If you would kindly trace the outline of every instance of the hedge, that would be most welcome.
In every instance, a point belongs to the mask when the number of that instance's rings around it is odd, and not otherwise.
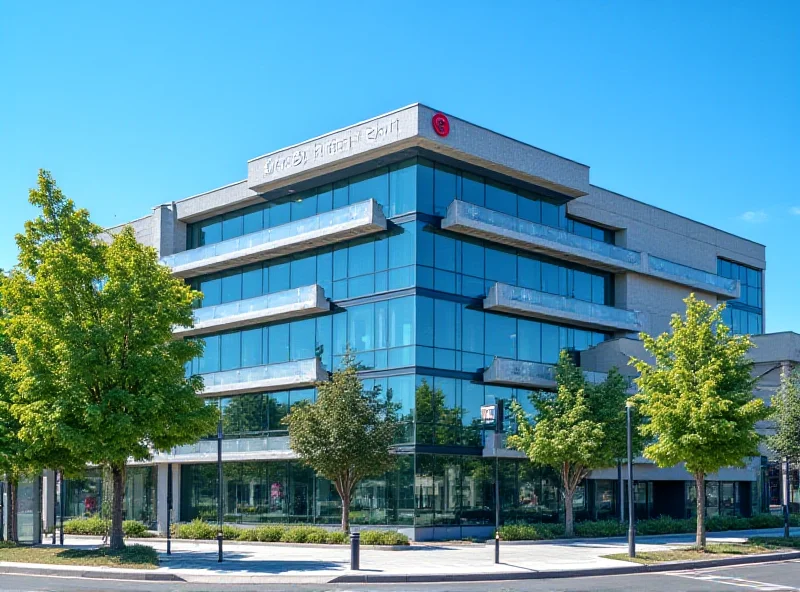
[[[346,533],[339,531],[333,531],[318,527],[301,525],[297,526],[267,525],[250,528],[245,528],[227,525],[223,526],[223,538],[227,540],[270,542],[329,544],[347,544],[350,540]],[[196,519],[189,523],[174,524],[171,531],[174,537],[180,539],[207,540],[215,539],[217,535],[217,527],[200,519]],[[367,545],[409,545],[408,537],[394,531],[379,531],[367,530],[361,532],[361,543]]]
[[[103,519],[98,516],[93,516],[85,518],[75,518],[64,521],[64,533],[72,535],[83,535],[104,536],[110,529],[111,521]],[[126,537],[133,537],[142,538],[152,536],[146,525],[141,522],[133,520],[127,520],[123,522],[123,532]]]
[[[783,526],[783,516],[763,513],[748,518],[715,516],[706,520],[707,531],[714,532],[771,528],[779,528]],[[500,527],[500,539],[509,541],[532,540],[547,540],[565,537],[564,524],[540,523],[542,524],[511,524]],[[640,535],[657,535],[691,533],[696,532],[696,522],[695,518],[677,519],[663,516],[658,518],[636,521],[636,532]],[[612,520],[577,522],[574,530],[577,537],[592,538],[623,536],[627,535],[627,524]],[[790,521],[793,526],[800,526],[800,515],[792,515]]]

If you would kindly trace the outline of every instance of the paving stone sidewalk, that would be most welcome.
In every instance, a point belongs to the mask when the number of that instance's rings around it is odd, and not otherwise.
[[[529,543],[506,543],[501,545],[501,563],[494,564],[494,544],[453,545],[432,543],[413,545],[405,550],[361,549],[360,572],[349,571],[349,546],[319,546],[224,543],[224,562],[217,563],[217,546],[215,541],[190,542],[186,541],[172,541],[172,555],[166,555],[166,542],[162,540],[139,540],[135,542],[153,546],[161,553],[161,567],[148,573],[170,574],[186,581],[202,583],[327,583],[341,576],[357,574],[369,576],[424,576],[437,575],[460,578],[472,574],[514,574],[619,568],[630,567],[628,562],[606,559],[603,555],[626,552],[628,543],[623,539],[593,539]],[[636,550],[643,551],[662,550],[693,542],[693,535],[672,535],[660,537],[640,537]],[[709,540],[717,542],[740,542],[751,536],[782,536],[782,529],[709,534]],[[71,547],[81,547],[100,544],[100,538],[68,537],[64,542]],[[113,571],[108,568],[76,568],[76,572]],[[795,528],[792,535],[800,535],[800,528]]]

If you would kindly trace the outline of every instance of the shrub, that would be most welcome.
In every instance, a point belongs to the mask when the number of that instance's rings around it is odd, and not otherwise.
[[[628,530],[627,524],[612,520],[603,520],[594,522],[583,522],[575,524],[575,532],[576,536],[590,538],[609,537],[624,536]]]
[[[306,543],[315,544],[327,544],[327,532],[323,530],[315,530],[308,533],[305,540]]]
[[[173,535],[177,538],[199,540],[206,540],[215,539],[217,531],[216,527],[198,518],[189,523],[173,525]]]
[[[409,541],[408,537],[395,531],[387,530],[365,530],[360,533],[360,539],[362,544],[369,545],[408,545]]]
[[[563,524],[556,524],[542,523],[540,524],[528,524],[506,525],[500,527],[500,536],[502,540],[510,541],[533,540],[547,540],[565,537],[565,529]]]
[[[287,527],[279,526],[264,526],[255,529],[256,536],[256,540],[260,542],[279,542]]]
[[[87,518],[76,518],[68,520],[64,522],[64,533],[72,535],[88,535],[101,536],[105,534],[110,527],[110,521],[102,519],[98,516],[92,516]]]
[[[335,544],[339,545],[346,544],[350,541],[347,533],[340,531],[327,531],[326,542],[328,544]]]
[[[240,536],[246,529],[228,525],[223,525],[222,531],[224,540],[237,540]],[[212,538],[216,538],[216,528],[214,528],[214,534]]]
[[[315,531],[327,532],[324,529],[306,526],[296,526],[286,529],[281,538],[281,542],[294,543],[303,543],[307,542],[308,536]]]
[[[662,516],[653,519],[638,521],[636,530],[638,535],[655,535],[670,534],[689,533],[694,531],[696,527],[696,523],[694,519],[676,519],[666,516]]]
[[[134,520],[127,520],[123,522],[123,532],[126,537],[146,537],[150,535],[146,525],[141,522]]]

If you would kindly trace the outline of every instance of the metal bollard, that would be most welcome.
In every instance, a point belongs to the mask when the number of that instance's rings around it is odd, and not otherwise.
[[[500,536],[499,532],[497,532],[495,538],[495,563],[498,564],[500,563]]]
[[[360,533],[350,533],[351,551],[351,570],[360,570]]]

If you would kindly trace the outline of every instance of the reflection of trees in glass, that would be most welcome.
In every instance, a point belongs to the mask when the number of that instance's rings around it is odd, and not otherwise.
[[[463,411],[460,406],[447,407],[445,399],[445,395],[442,389],[433,389],[424,378],[415,391],[416,411],[416,442],[424,444],[435,444],[439,445],[460,444],[460,436]]]
[[[223,400],[222,410],[223,420],[223,432],[226,437],[231,436],[236,437],[257,435],[272,431],[278,431],[285,432],[286,428],[281,424],[282,420],[288,413],[288,392],[279,392],[271,394],[260,394],[241,395]],[[216,438],[216,433],[210,437]]]

